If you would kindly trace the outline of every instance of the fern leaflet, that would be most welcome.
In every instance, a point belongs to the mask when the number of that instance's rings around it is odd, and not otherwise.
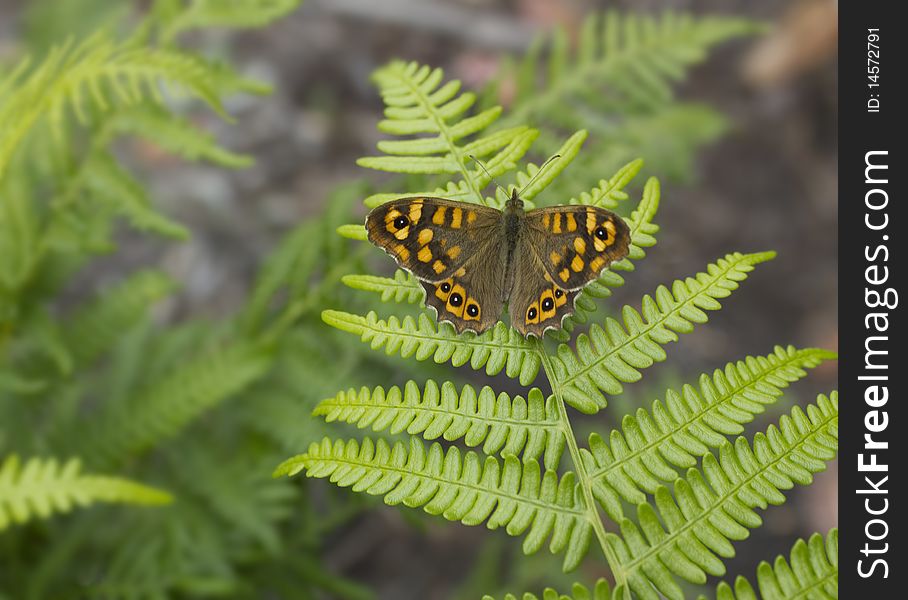
[[[522,462],[511,454],[501,460],[490,456],[483,458],[474,452],[462,453],[456,446],[445,450],[436,442],[427,449],[418,438],[412,437],[408,445],[402,442],[390,445],[381,438],[376,443],[369,439],[332,442],[329,438],[311,445],[307,453],[287,460],[277,468],[274,475],[293,475],[305,469],[307,476],[328,478],[337,485],[373,495],[382,495],[388,505],[403,504],[410,507],[422,507],[426,512],[469,525],[478,525],[485,521],[489,529],[504,527],[510,536],[526,535],[523,545],[524,553],[535,553],[551,537],[549,547],[552,552],[565,552],[565,569],[575,568],[587,551],[593,533],[571,472],[559,478],[555,471],[542,472],[537,461]]]
[[[820,534],[816,533],[805,543],[803,539],[797,540],[790,553],[790,561],[786,561],[783,556],[778,556],[772,565],[764,561],[758,566],[757,579],[761,599],[766,600],[795,600],[806,598],[813,600],[838,600],[838,530],[832,529],[824,540]],[[716,593],[716,600],[759,600],[748,580],[740,576],[736,579],[734,592],[729,584],[723,582],[718,585]],[[705,596],[700,595],[699,600],[707,600]]]
[[[556,470],[565,444],[552,396],[546,399],[538,388],[532,388],[525,399],[520,396],[511,397],[503,393],[496,395],[490,387],[484,386],[478,393],[469,385],[463,387],[459,393],[453,383],[445,382],[440,386],[430,379],[421,394],[416,382],[409,381],[402,390],[396,386],[386,391],[380,386],[372,390],[367,388],[351,389],[319,403],[313,414],[324,416],[327,422],[342,421],[378,432],[387,430],[390,434],[409,433],[431,441],[440,438],[450,441],[462,439],[468,447],[482,446],[483,454],[522,455],[523,461],[535,460],[544,455],[546,469]]]
[[[34,518],[47,518],[54,513],[68,512],[77,506],[85,506],[98,502],[156,505],[169,503],[172,497],[164,491],[121,478],[81,474],[80,460],[73,458],[60,465],[56,459],[45,459],[31,458],[22,465],[17,455],[9,455],[0,467],[0,532],[14,523],[24,524]]]
[[[677,468],[692,468],[699,457],[725,443],[726,436],[742,434],[744,424],[749,422],[782,395],[782,389],[806,375],[804,369],[815,367],[826,359],[834,358],[836,354],[820,349],[796,349],[790,346],[786,348],[776,347],[774,353],[761,357],[748,357],[714,372],[712,377],[701,375],[698,389],[686,384],[680,393],[673,390],[667,392],[665,402],[655,401],[649,411],[639,408],[634,416],[625,416],[620,430],[612,431],[608,442],[595,433],[590,436],[589,451],[583,451],[590,464],[589,474],[594,483],[593,493],[605,511],[617,522],[623,518],[621,499],[636,505],[645,500],[645,493],[653,494],[662,482],[671,482],[678,478]]]
[[[666,487],[660,485],[655,494],[655,507],[646,502],[637,506],[637,523],[627,518],[621,521],[621,537],[610,533],[607,540],[618,555],[629,586],[643,600],[658,600],[657,590],[672,600],[683,600],[683,592],[674,579],[675,575],[695,583],[705,583],[707,574],[722,576],[726,571],[720,558],[734,556],[731,540],[746,539],[749,529],[760,526],[763,522],[754,509],[784,502],[783,490],[791,489],[795,484],[806,485],[812,481],[812,474],[825,469],[825,463],[836,456],[838,431],[838,395],[834,391],[829,398],[822,395],[804,412],[797,406],[776,425],[755,436],[752,447],[742,436],[733,444],[726,441],[720,449],[718,460],[711,452],[705,455],[700,469],[690,469],[685,478],[676,480],[673,497]]]

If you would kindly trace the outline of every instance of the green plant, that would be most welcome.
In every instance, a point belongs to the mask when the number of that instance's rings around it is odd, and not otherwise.
[[[631,253],[580,295],[577,314],[568,328],[543,340],[525,339],[502,323],[482,335],[456,335],[449,325],[438,325],[425,313],[400,317],[327,310],[321,314],[327,324],[357,336],[374,350],[508,376],[528,389],[523,397],[430,378],[423,383],[409,381],[403,387],[349,389],[319,403],[314,414],[392,436],[321,440],[280,465],[274,474],[328,478],[335,484],[472,526],[482,524],[523,538],[523,551],[530,554],[544,547],[563,556],[563,569],[576,569],[594,546],[605,558],[616,584],[598,583],[595,598],[684,598],[680,580],[698,584],[725,573],[723,560],[734,555],[734,545],[763,523],[757,511],[785,501],[784,491],[809,482],[837,452],[838,395],[821,396],[804,410],[797,406],[764,431],[744,437],[744,426],[781,397],[783,389],[835,354],[823,350],[776,347],[770,354],[733,361],[692,385],[667,392],[666,398],[623,418],[620,429],[590,437],[585,447],[575,434],[570,408],[593,415],[644,375],[642,371],[667,358],[665,346],[707,321],[757,265],[774,257],[774,252],[729,253],[695,275],[659,286],[635,307],[629,306],[577,333],[577,324],[592,320],[597,298],[608,297],[656,241],[660,183],[651,177],[627,220],[632,232]],[[494,129],[502,109],[492,107],[468,117],[475,95],[459,92],[459,82],[443,82],[443,71],[412,63],[394,62],[373,75],[387,106],[380,130],[399,136],[424,135],[380,142],[383,155],[359,160],[362,166],[395,172],[458,176],[439,188],[412,191],[501,207],[506,197],[502,189],[490,198],[482,193],[491,178],[513,172],[538,133],[523,125]],[[540,168],[531,163],[511,177],[514,185],[525,186],[523,197],[531,203],[574,162],[587,132],[580,130],[559,147],[561,158]],[[413,304],[421,299],[415,279],[399,271],[392,278],[353,274],[343,279],[348,286],[380,294],[384,301]],[[642,166],[636,160],[571,202],[621,209],[630,196],[624,190]],[[812,586],[814,574],[798,567],[792,574],[779,568],[782,577]],[[361,225],[340,228],[348,238],[365,239]],[[470,154],[484,159],[489,174],[467,162]],[[365,199],[369,207],[398,194],[378,194]],[[533,386],[541,371],[551,394]],[[818,576],[827,584],[836,574],[833,566]],[[575,596],[590,596],[578,585]]]
[[[591,133],[585,151],[575,159],[573,177],[552,183],[547,193],[569,197],[575,189],[593,186],[602,173],[609,173],[638,156],[646,156],[649,172],[683,180],[695,172],[690,162],[700,147],[717,139],[728,129],[727,119],[710,106],[677,100],[671,84],[685,79],[688,69],[702,61],[712,47],[732,39],[755,34],[765,27],[748,19],[723,16],[696,16],[667,10],[658,16],[610,11],[585,18],[574,40],[564,28],[537,37],[521,60],[508,62],[481,98],[485,108],[497,103],[497,97],[513,97],[510,112],[493,125],[493,129],[531,122],[542,132],[533,152],[543,157],[555,152],[564,133],[584,129]]]
[[[233,2],[157,0],[135,26],[112,16],[103,30],[63,43],[45,44],[51,33],[34,30],[35,56],[0,72],[0,517],[0,598],[229,596],[239,598],[271,593],[310,597],[320,589],[336,597],[365,598],[369,592],[324,570],[319,549],[323,536],[361,510],[363,502],[341,497],[330,503],[328,515],[291,509],[308,502],[308,486],[268,478],[268,469],[307,435],[319,434],[317,423],[307,432],[288,426],[306,416],[298,398],[323,393],[313,379],[332,389],[358,372],[389,368],[340,335],[323,335],[318,309],[323,303],[347,301],[337,283],[343,273],[361,267],[361,255],[333,235],[333,228],[350,219],[351,205],[368,189],[356,183],[337,189],[325,214],[297,225],[266,259],[239,313],[174,322],[155,313],[156,305],[177,293],[181,284],[162,270],[142,268],[94,290],[99,260],[138,233],[180,243],[190,239],[190,229],[155,206],[152,195],[127,165],[138,162],[121,140],[136,137],[185,159],[236,169],[251,164],[251,157],[222,148],[194,116],[208,108],[230,122],[222,100],[234,92],[268,93],[268,87],[179,44],[181,33],[193,28],[263,25],[294,8],[298,1],[248,0]],[[34,5],[35,14],[48,14],[59,2]],[[117,509],[103,505],[113,501],[137,506]]]

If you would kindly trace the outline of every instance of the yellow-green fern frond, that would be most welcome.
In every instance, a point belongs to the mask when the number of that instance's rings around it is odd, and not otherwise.
[[[127,42],[116,42],[103,34],[97,34],[78,44],[69,43],[55,48],[33,69],[27,69],[28,61],[0,82],[0,143],[0,178],[2,178],[12,156],[33,127],[39,122],[46,121],[62,133],[68,111],[85,123],[91,111],[106,111],[115,105],[139,103],[148,99],[162,101],[164,90],[186,94],[203,100],[217,112],[225,116],[215,85],[213,71],[197,57],[174,50],[143,47]]]
[[[438,364],[448,362],[455,366],[467,365],[476,370],[484,368],[487,375],[494,375],[504,371],[509,377],[516,378],[524,385],[532,383],[538,373],[541,361],[534,345],[515,330],[500,322],[491,329],[479,335],[469,332],[459,336],[450,324],[437,324],[424,312],[417,319],[407,316],[402,319],[392,316],[386,320],[380,319],[373,310],[364,316],[333,310],[327,310],[322,313],[323,320],[328,324],[341,330],[357,335],[374,349],[384,348],[386,355],[399,354],[403,357],[413,356],[416,360],[426,360],[430,358]]]
[[[767,562],[761,562],[757,570],[757,583],[760,594],[759,598],[748,580],[740,576],[735,580],[734,591],[728,583],[722,582],[717,587],[715,600],[796,600],[807,598],[814,600],[835,600],[839,599],[838,588],[838,529],[832,529],[825,539],[818,533],[813,534],[807,542],[802,539],[797,540],[790,553],[790,561],[786,561],[783,556],[778,556],[772,565]],[[707,600],[706,596],[701,595],[698,600]]]
[[[391,446],[385,440],[365,438],[362,442],[325,439],[320,443],[312,443],[307,453],[287,460],[276,469],[275,476],[291,476],[304,471],[308,477],[328,478],[337,485],[373,495],[382,495],[387,504],[423,508],[426,512],[469,525],[486,524],[489,529],[503,528],[511,536],[525,535],[523,549],[526,554],[538,552],[549,538],[549,550],[554,553],[565,553],[564,564],[566,571],[575,568],[588,550],[592,529],[577,493],[575,476],[571,472],[560,477],[553,470],[542,471],[537,461],[522,462],[511,454],[500,460],[492,456],[482,457],[473,451],[462,453],[456,446],[445,450],[436,442],[428,448],[415,436],[408,444],[399,442]]]
[[[734,556],[733,542],[747,538],[751,529],[762,525],[762,519],[755,510],[785,501],[784,490],[811,483],[813,474],[822,471],[837,452],[838,424],[838,395],[835,391],[828,398],[822,395],[804,411],[798,406],[764,433],[758,433],[750,445],[742,436],[733,444],[727,441],[721,446],[718,459],[711,453],[705,454],[700,469],[690,469],[685,477],[676,481],[673,494],[664,485],[656,489],[655,505],[645,502],[638,505],[636,521],[626,518],[621,521],[621,535],[609,534],[609,543],[620,558],[620,569],[624,572],[630,587],[643,600],[658,600],[659,592],[672,600],[683,600],[684,595],[674,577],[679,577],[694,583],[704,583],[708,575],[721,576],[726,573],[722,559]]]
[[[12,455],[6,458],[0,468],[0,532],[15,523],[25,523],[35,518],[45,519],[55,513],[63,513],[96,503],[121,503],[145,505],[161,505],[171,501],[171,496],[167,492],[122,478],[81,473],[80,460],[73,458],[61,465],[56,459],[31,458],[22,464],[18,456]]]
[[[833,352],[812,348],[798,350],[790,345],[786,348],[776,347],[774,352],[766,356],[748,357],[735,363],[728,363],[723,370],[716,369],[711,377],[705,374],[700,377],[698,388],[686,384],[680,392],[668,389],[664,403],[656,400],[648,411],[642,408],[623,419],[621,429],[604,436],[595,433],[590,436],[589,451],[584,451],[590,463],[589,474],[594,481],[593,493],[612,519],[619,522],[624,516],[621,504],[622,499],[635,505],[646,500],[645,494],[653,494],[662,482],[672,482],[679,477],[677,469],[686,469],[695,465],[699,457],[725,443],[728,436],[742,434],[744,425],[781,396],[785,387],[807,375],[806,370],[836,356]]]
[[[564,344],[559,347],[557,356],[552,361],[555,375],[566,402],[583,412],[593,413],[606,406],[606,395],[618,395],[623,389],[622,383],[640,380],[640,370],[667,358],[662,346],[678,339],[678,333],[690,333],[694,327],[707,321],[706,310],[718,310],[721,306],[719,300],[728,297],[748,275],[755,265],[774,258],[774,251],[751,254],[733,253],[708,266],[706,271],[684,280],[676,280],[670,287],[660,286],[653,296],[643,296],[642,314],[628,306],[623,307],[621,322],[608,318],[603,327],[594,324],[587,334],[581,334],[577,339],[575,350]]]
[[[625,596],[625,589],[621,587],[613,589],[606,579],[599,578],[591,589],[581,583],[574,583],[569,594],[559,592],[553,588],[546,588],[541,596],[528,592],[518,596],[513,594],[506,594],[502,600],[624,600]],[[495,600],[493,596],[485,595],[482,600]]]
[[[462,440],[469,447],[482,446],[483,454],[519,455],[524,460],[536,460],[543,456],[546,469],[556,470],[565,444],[553,398],[545,398],[538,388],[530,389],[526,398],[519,396],[510,397],[504,393],[497,394],[487,385],[478,392],[467,384],[459,392],[453,383],[448,381],[440,385],[429,379],[422,392],[414,381],[408,381],[402,389],[395,385],[386,391],[383,387],[351,389],[324,400],[317,405],[312,414],[322,416],[329,422],[342,421],[378,432],[387,431],[392,434],[406,433],[420,436],[429,441],[441,438],[447,441]]]

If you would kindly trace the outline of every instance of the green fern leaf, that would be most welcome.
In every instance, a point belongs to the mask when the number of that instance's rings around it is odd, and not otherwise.
[[[0,532],[14,523],[25,523],[35,518],[47,518],[54,513],[70,512],[75,506],[87,506],[97,502],[154,505],[166,504],[172,500],[170,494],[161,490],[120,478],[95,475],[85,475],[80,472],[80,461],[74,458],[61,465],[54,459],[31,458],[23,466],[16,454],[7,457],[0,468]]]
[[[651,108],[671,100],[672,94],[669,82],[684,77],[686,69],[702,60],[711,46],[731,38],[752,34],[763,29],[758,23],[738,18],[716,17],[697,18],[668,11],[659,17],[609,12],[602,15],[592,15],[584,21],[576,55],[571,62],[566,50],[563,32],[555,33],[545,81],[536,78],[541,40],[536,45],[537,51],[528,53],[521,67],[523,77],[518,77],[517,96],[513,110],[500,125],[538,121],[545,117],[568,117],[594,110],[590,105],[611,107],[622,106],[625,111],[634,106]],[[563,111],[565,104],[574,105],[574,111]]]
[[[425,313],[420,314],[417,319],[408,316],[400,320],[393,315],[386,321],[378,318],[374,311],[362,316],[334,310],[324,310],[321,316],[326,323],[341,330],[358,335],[374,349],[384,348],[387,355],[398,354],[404,357],[412,356],[421,361],[431,358],[438,364],[450,361],[452,365],[459,366],[469,363],[470,367],[477,370],[484,367],[487,375],[495,375],[503,370],[509,377],[516,378],[524,385],[528,385],[534,381],[541,365],[541,359],[533,344],[513,329],[500,322],[490,330],[480,335],[468,333],[459,336],[449,324],[437,324]]]
[[[622,600],[626,597],[624,587],[618,587],[613,590],[607,580],[600,578],[596,582],[592,590],[580,583],[574,583],[570,594],[559,594],[554,588],[546,588],[541,596],[541,600]],[[519,596],[512,594],[506,594],[503,600],[540,600],[539,596],[528,592]],[[482,600],[495,600],[493,596],[485,595]]]
[[[90,303],[76,310],[68,319],[63,331],[63,337],[67,348],[78,364],[87,364],[108,350],[131,328],[141,320],[153,303],[169,294],[175,288],[175,282],[162,273],[151,271],[144,271],[134,274]]]
[[[350,288],[379,293],[383,302],[389,302],[414,304],[419,302],[423,302],[425,293],[418,281],[413,275],[405,271],[398,269],[391,278],[368,275],[347,275],[342,278],[342,282]]]
[[[655,300],[647,294],[642,301],[642,315],[627,305],[622,310],[622,324],[613,319],[607,319],[604,328],[594,324],[588,333],[578,337],[575,351],[565,344],[559,345],[557,357],[552,359],[554,375],[565,401],[582,412],[594,413],[607,405],[605,395],[621,394],[623,383],[638,381],[641,376],[638,371],[666,358],[662,345],[678,340],[677,333],[687,333],[693,330],[694,324],[707,322],[706,310],[715,310],[721,307],[719,300],[728,296],[756,265],[774,257],[773,251],[745,255],[738,253],[730,254],[707,267],[707,271],[685,280],[675,280],[670,289],[662,285],[655,291]]]
[[[501,107],[494,107],[471,116],[465,116],[476,100],[475,94],[469,92],[458,95],[461,82],[454,80],[441,84],[445,73],[440,69],[432,69],[414,62],[406,63],[397,61],[375,72],[373,78],[379,87],[386,106],[386,119],[379,123],[380,131],[399,136],[426,134],[430,136],[399,140],[386,140],[379,143],[378,149],[386,155],[361,158],[357,162],[360,166],[392,172],[436,174],[460,174],[461,182],[435,192],[450,198],[494,205],[496,200],[484,198],[482,191],[492,178],[515,168],[518,160],[525,154],[539,133],[523,125],[508,129],[466,143],[461,141],[488,128],[500,115]],[[470,156],[485,158],[487,173],[478,167],[472,169],[467,166]],[[380,203],[383,197],[367,199],[367,205]]]
[[[159,440],[175,435],[204,412],[243,389],[267,372],[271,358],[261,350],[244,343],[238,343],[186,362],[150,385],[141,393],[125,402],[116,403],[110,406],[89,425],[82,436],[90,450],[91,459],[101,462],[114,462],[123,456],[131,456],[156,444]]]
[[[777,346],[771,355],[747,358],[736,363],[728,363],[723,370],[715,370],[711,378],[705,374],[700,377],[698,389],[686,384],[680,392],[669,390],[664,403],[656,400],[649,411],[642,408],[624,418],[620,431],[612,431],[608,443],[597,434],[590,435],[589,450],[584,453],[590,464],[588,474],[594,482],[593,492],[599,502],[613,520],[619,521],[624,517],[621,498],[635,505],[644,501],[646,493],[653,494],[662,482],[671,482],[678,478],[677,468],[687,469],[694,466],[698,457],[725,443],[727,436],[742,434],[744,425],[782,395],[784,388],[806,375],[805,370],[837,355],[826,350],[785,348]]]
[[[379,432],[387,430],[392,434],[420,435],[429,441],[441,438],[450,441],[462,439],[468,447],[482,446],[483,454],[520,455],[524,461],[535,460],[544,455],[544,464],[548,470],[556,470],[565,444],[556,407],[551,396],[547,400],[538,388],[531,389],[525,399],[521,396],[510,397],[503,393],[497,394],[486,385],[478,393],[469,385],[463,387],[459,393],[453,383],[445,382],[441,386],[429,379],[421,395],[416,383],[409,380],[402,390],[395,386],[386,391],[381,387],[352,389],[320,402],[312,414],[324,416],[327,422],[341,421]]]
[[[247,155],[236,154],[218,146],[212,134],[199,128],[187,119],[175,115],[158,105],[146,102],[141,104],[121,108],[104,121],[102,137],[98,138],[98,143],[105,142],[105,138],[112,139],[114,135],[135,135],[152,142],[171,153],[191,161],[203,159],[224,167],[235,168],[247,167],[252,164],[252,158]]]
[[[731,541],[748,538],[749,529],[761,526],[762,520],[754,509],[784,502],[783,490],[812,482],[812,474],[825,469],[825,462],[834,458],[837,450],[838,424],[838,395],[834,391],[829,398],[822,395],[804,411],[797,406],[776,425],[755,436],[752,447],[742,436],[733,444],[727,441],[721,446],[718,459],[710,452],[703,457],[701,469],[690,469],[685,478],[676,480],[673,496],[666,487],[660,485],[655,494],[655,507],[646,502],[637,506],[637,524],[626,517],[621,523],[621,537],[608,533],[608,542],[619,557],[622,570],[632,590],[644,600],[658,600],[657,590],[672,600],[683,600],[683,593],[673,577],[678,576],[694,583],[705,583],[707,574],[722,576],[726,571],[720,557],[728,558],[735,554]]]
[[[790,563],[779,555],[772,566],[764,561],[758,566],[757,579],[761,599],[766,600],[795,600],[806,598],[813,600],[837,600],[839,596],[838,591],[838,530],[833,528],[824,540],[820,534],[816,533],[805,543],[803,539],[797,540],[790,553]],[[723,581],[717,586],[716,600],[758,600],[757,596],[748,580],[739,576],[735,582],[735,589]],[[702,594],[698,600],[708,600]]]
[[[146,99],[163,100],[161,85],[172,91],[183,91],[204,101],[218,113],[226,117],[212,83],[212,69],[193,56],[172,50],[143,48],[129,43],[115,43],[100,33],[73,47],[69,44],[53,49],[37,67],[28,71],[23,66],[17,69],[0,84],[7,90],[0,102],[0,180],[4,175],[11,157],[28,133],[42,120],[59,126],[65,122],[64,113],[69,107],[82,122],[88,121],[88,109],[107,111],[115,104],[134,104]]]
[[[184,32],[196,29],[219,27],[242,28],[256,28],[263,27],[295,10],[302,0],[194,0],[186,5],[183,1],[157,2],[155,6],[154,18],[162,28],[161,37],[164,42],[170,42]]]
[[[328,478],[337,485],[373,495],[382,495],[387,504],[423,508],[426,512],[469,525],[485,523],[489,529],[503,528],[512,536],[524,535],[523,551],[528,554],[537,552],[551,536],[549,548],[553,553],[565,552],[564,565],[566,571],[575,568],[587,551],[593,533],[571,472],[559,478],[555,471],[541,472],[538,461],[522,462],[511,454],[501,460],[490,456],[483,458],[474,452],[463,453],[454,446],[445,451],[437,442],[427,449],[418,438],[412,437],[408,445],[402,442],[390,445],[381,438],[376,443],[366,437],[362,442],[324,439],[320,444],[313,442],[307,453],[287,460],[275,470],[275,476],[291,476],[305,470],[308,477]]]
[[[153,209],[143,186],[118,164],[114,157],[105,152],[96,152],[83,167],[81,174],[85,189],[92,195],[92,202],[107,203],[127,218],[132,226],[141,231],[147,231],[178,240],[188,239],[189,233],[186,228],[168,219]]]

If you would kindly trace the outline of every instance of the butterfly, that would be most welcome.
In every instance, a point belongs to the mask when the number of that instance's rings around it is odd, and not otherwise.
[[[518,192],[514,188],[503,210],[475,204],[434,197],[406,197],[380,205],[369,213],[365,224],[369,240],[395,258],[398,264],[418,279],[426,294],[425,304],[435,310],[438,322],[450,322],[457,332],[472,331],[480,334],[495,325],[507,303],[511,325],[523,335],[541,337],[547,329],[560,329],[564,318],[574,313],[574,302],[581,289],[599,276],[606,267],[629,254],[630,232],[627,224],[615,213],[598,207],[579,205],[549,207],[525,211]]]

